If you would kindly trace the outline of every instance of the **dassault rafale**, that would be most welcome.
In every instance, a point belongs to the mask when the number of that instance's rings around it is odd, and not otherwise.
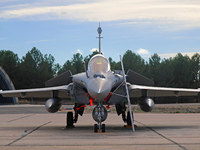
[[[86,72],[73,75],[70,70],[67,71],[49,80],[45,83],[46,87],[42,88],[15,90],[0,91],[0,94],[5,97],[26,97],[49,98],[46,102],[45,106],[48,112],[53,113],[59,111],[62,105],[62,99],[71,98],[74,105],[74,112],[67,112],[67,119],[66,121],[67,127],[73,127],[78,120],[78,116],[82,116],[84,112],[84,108],[88,105],[95,105],[92,113],[93,119],[97,122],[94,126],[94,132],[100,131],[105,133],[105,124],[101,124],[106,120],[108,114],[105,105],[115,105],[117,114],[122,116],[123,121],[128,125],[133,127],[132,128],[135,132],[133,115],[131,111],[131,103],[130,98],[138,98],[138,103],[140,107],[143,111],[147,112],[151,111],[154,106],[154,102],[152,97],[181,96],[190,96],[199,95],[200,89],[171,88],[158,87],[154,87],[154,82],[146,77],[135,72],[129,69],[125,75],[122,61],[121,59],[121,64],[122,70],[117,70],[111,71],[110,64],[108,60],[101,52],[101,34],[102,30],[100,25],[97,30],[99,35],[99,54],[94,55],[90,60],[88,64],[88,68],[87,70],[84,61],[83,64]],[[129,111],[127,111],[127,106],[128,104]]]

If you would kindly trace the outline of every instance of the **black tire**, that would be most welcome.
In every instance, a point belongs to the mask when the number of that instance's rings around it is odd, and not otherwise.
[[[132,126],[132,123],[131,123],[131,116],[130,116],[130,111],[127,112],[127,126]],[[133,121],[134,121],[134,117],[133,117]],[[132,114],[133,114],[133,113]],[[132,115],[133,116],[133,115]]]
[[[67,112],[67,127],[72,127],[73,125],[73,112]]]
[[[97,124],[94,124],[94,132],[96,133],[98,129],[98,128]]]
[[[102,124],[102,132],[105,132],[105,124]]]

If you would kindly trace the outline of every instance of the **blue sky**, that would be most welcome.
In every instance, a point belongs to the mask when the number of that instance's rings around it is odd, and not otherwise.
[[[155,53],[164,58],[174,57],[177,53],[182,53],[191,56],[196,52],[200,52],[200,1],[194,0],[122,0],[47,0],[0,0],[0,50],[11,50],[15,53],[17,53],[20,58],[35,46],[44,54],[52,54],[55,58],[57,63],[63,65],[66,60],[71,59],[76,52],[80,52],[84,57],[91,54],[91,50],[98,48],[97,29],[101,21],[102,33],[102,50],[106,57],[112,57],[115,61],[119,61],[119,55],[122,55],[129,49],[140,55],[146,60]]]

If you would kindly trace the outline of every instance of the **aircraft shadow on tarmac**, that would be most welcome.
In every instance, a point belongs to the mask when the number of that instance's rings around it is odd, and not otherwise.
[[[73,128],[66,128],[65,126],[59,125],[52,125],[51,122],[47,125],[43,126],[39,128],[38,127],[37,125],[25,126],[16,125],[7,127],[4,127],[4,130],[15,131],[15,130],[26,131],[30,132],[34,130],[35,133],[35,131],[40,132],[58,132],[62,134],[63,133],[70,133],[76,135],[77,133],[77,135],[81,133],[85,134],[88,133],[92,133],[93,131],[93,126],[91,125],[78,125],[78,124]],[[153,131],[163,131],[167,130],[171,131],[178,130],[188,129],[188,130],[192,128],[193,129],[198,128],[197,126],[193,126],[189,125],[188,126],[178,125],[155,125],[149,126],[136,123],[137,127],[136,129],[136,133],[146,132]],[[115,125],[107,123],[106,126],[106,132],[104,132],[108,134],[111,133],[121,133],[118,135],[122,135],[133,132],[132,131],[132,128],[126,128],[122,125]]]
[[[185,126],[179,125],[181,126],[175,125],[177,126],[174,125],[172,126],[147,126],[149,127],[142,126],[138,126],[136,130],[137,131],[143,131],[148,129],[161,130],[171,130],[169,129],[174,130],[182,129],[189,128],[187,129],[195,128],[195,125],[194,127],[190,125],[191,126],[187,125],[189,126]]]
[[[169,130],[169,131],[186,129],[197,128],[196,126],[190,126],[192,125],[184,126],[180,125],[164,126],[142,126],[138,125],[137,129],[136,127],[136,132],[147,132],[152,130],[161,131],[165,130]],[[91,132],[89,133],[93,132],[93,126],[87,125],[78,125],[73,128],[67,128],[60,126],[52,126],[44,127],[40,130],[44,130],[55,131],[61,130],[65,132],[79,133],[82,132],[82,133]],[[132,128],[126,128],[122,126],[113,125],[109,125],[109,123],[106,127],[106,132],[104,133],[118,133],[119,131],[120,135],[122,133],[128,133],[132,132]]]
[[[193,128],[193,129],[198,127],[194,126],[190,126],[192,125],[184,126],[180,125],[164,126],[142,126],[138,125],[136,129],[136,131],[145,131],[151,128],[151,129],[158,130],[175,130],[188,128],[189,129]],[[41,130],[52,130],[50,131],[57,130],[74,131],[87,131],[92,130],[93,132],[93,126],[87,125],[78,125],[73,128],[67,128],[64,126],[53,126],[49,125],[47,126],[45,128],[45,126],[40,129]],[[109,124],[105,127],[107,127],[107,131],[128,131],[132,132],[132,127],[128,128],[121,126],[117,126],[109,125]],[[13,129],[11,130],[17,129],[21,130],[22,129],[29,128],[29,129],[33,128],[37,128],[37,126],[26,126],[28,127],[16,126],[16,125],[13,127],[6,127],[3,129]]]

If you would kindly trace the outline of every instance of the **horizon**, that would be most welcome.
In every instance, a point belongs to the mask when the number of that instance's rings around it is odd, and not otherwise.
[[[149,59],[155,54],[157,54],[160,58],[161,63],[163,61],[165,60],[163,59],[169,59],[173,58],[172,59],[178,55],[179,53],[164,54],[160,54],[160,55],[156,53],[155,53],[150,56],[148,56],[148,60],[144,58],[139,54],[136,53],[132,51],[134,53],[137,55],[138,55],[146,62],[144,63],[149,63]],[[188,53],[190,54],[186,53],[180,53],[181,55],[185,57],[186,56],[188,56],[191,60],[191,58],[194,54],[199,53],[197,52],[195,53]],[[75,53],[76,55],[78,53],[83,56],[83,59],[90,55],[94,50],[92,51],[91,52],[91,53],[86,56],[84,56],[80,53],[79,52]],[[103,55],[108,59],[109,57],[112,58],[112,60],[116,62],[116,63],[121,61],[119,59],[118,61],[114,60],[113,60],[112,56],[107,57],[103,54],[101,55]],[[25,55],[21,57],[18,56],[18,54],[13,52],[14,51],[11,51],[15,54],[17,54],[17,55],[19,59],[23,59],[23,57],[25,57],[26,53]],[[46,53],[42,53],[42,51],[36,47],[35,48],[41,52],[43,56],[46,55]],[[74,54],[73,53],[71,56],[71,59],[66,60],[65,63],[69,60],[70,62],[72,59]],[[56,64],[58,64],[62,66],[65,64],[60,64],[55,60],[54,64],[55,63]],[[48,53],[47,53],[47,55],[51,55],[55,58],[52,54]],[[126,50],[122,56],[123,58],[123,55],[129,50]],[[98,49],[96,49],[97,53],[98,51]],[[1,49],[0,51],[2,51]],[[5,51],[7,51],[6,49]],[[30,49],[29,51],[31,51]],[[28,54],[28,51],[27,52]]]

